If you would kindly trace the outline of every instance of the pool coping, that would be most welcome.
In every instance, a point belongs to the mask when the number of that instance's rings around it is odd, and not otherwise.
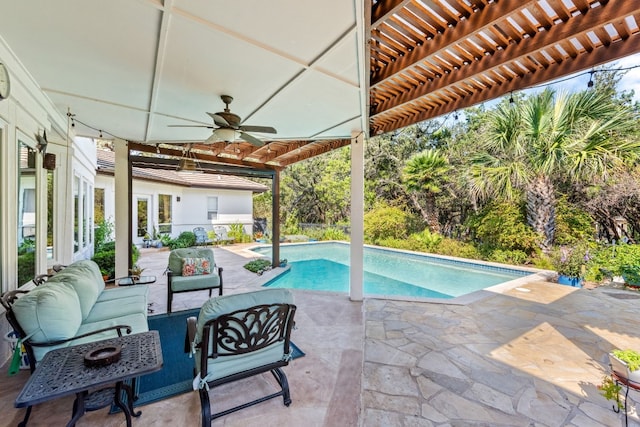
[[[473,264],[507,270],[529,273],[518,278],[453,298],[433,298],[378,294],[365,294],[363,299],[381,299],[401,301],[408,301],[455,305],[465,305],[473,303],[497,294],[501,294],[535,281],[549,281],[556,277],[557,273],[553,271],[493,262],[428,253],[365,244],[364,247],[386,251],[403,253],[416,256],[429,257],[457,263]],[[262,254],[252,251],[253,248],[268,246],[271,244],[260,243],[246,248],[241,251],[246,258],[266,258]],[[319,244],[338,243],[346,245],[350,242],[331,240],[318,242],[303,242],[285,243],[280,246],[289,246]],[[289,270],[289,268],[275,269],[261,286],[274,280]],[[318,291],[348,296],[350,292]]]

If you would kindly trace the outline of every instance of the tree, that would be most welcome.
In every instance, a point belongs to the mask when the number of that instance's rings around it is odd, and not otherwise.
[[[440,233],[441,230],[436,203],[436,195],[442,191],[442,184],[446,179],[446,175],[450,168],[447,160],[437,149],[430,149],[412,156],[407,162],[403,170],[402,179],[404,185],[414,205],[428,225],[431,232]]]
[[[557,95],[548,89],[511,106],[503,103],[490,113],[487,140],[480,141],[481,151],[473,157],[470,168],[470,182],[475,193],[486,198],[499,196],[513,199],[524,191],[528,223],[543,236],[541,247],[547,250],[553,241],[555,230],[555,182],[562,179],[572,182],[583,182],[606,176],[612,171],[621,166],[624,159],[637,154],[640,146],[637,141],[627,137],[636,123],[636,118],[631,108],[613,101],[610,95],[597,91],[584,91],[569,95],[563,94]]]

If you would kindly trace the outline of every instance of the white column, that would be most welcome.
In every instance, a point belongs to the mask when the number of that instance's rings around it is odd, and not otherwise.
[[[363,224],[364,210],[364,135],[361,131],[360,133],[352,135],[351,148],[351,231],[350,258],[350,299],[353,301],[362,301],[363,297],[364,275],[363,262],[364,228]]]
[[[129,265],[129,244],[130,240],[129,231],[129,224],[131,220],[131,208],[129,205],[129,197],[128,148],[126,140],[114,139],[115,157],[115,172],[114,176],[115,180],[114,184],[115,196],[115,240],[116,244],[115,267],[115,277],[122,277],[128,275]]]

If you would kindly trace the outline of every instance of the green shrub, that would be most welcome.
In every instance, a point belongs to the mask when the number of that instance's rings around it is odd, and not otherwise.
[[[243,223],[236,222],[238,223],[231,224],[227,233],[228,237],[232,239],[237,243],[250,242],[252,237],[245,234],[244,227]],[[244,237],[247,236],[248,240]]]
[[[549,256],[541,252],[530,258],[532,265],[536,268],[546,270],[554,270],[554,266],[552,261]]]
[[[519,250],[506,250],[496,249],[491,252],[486,259],[489,261],[508,264],[519,265],[525,264],[528,259],[528,255],[524,252]]]
[[[444,238],[434,249],[434,253],[450,256],[473,259],[481,259],[478,249],[471,244],[448,238]]]
[[[18,281],[17,285],[20,286],[32,280],[35,276],[35,252],[31,251],[26,251],[18,256]]]
[[[573,245],[580,241],[588,240],[592,239],[596,232],[595,227],[595,223],[592,217],[585,211],[568,203],[564,197],[558,200],[556,208],[556,225],[554,239],[554,243],[560,245]]]
[[[254,273],[257,273],[271,267],[271,261],[267,259],[256,259],[244,265],[244,268]]]
[[[424,245],[425,251],[429,252],[433,252],[442,241],[443,240],[443,236],[437,233],[433,233],[426,227],[422,232],[413,234],[408,238],[419,242]]]
[[[302,230],[299,225],[296,218],[298,217],[294,212],[288,216],[284,225],[281,230],[281,235],[287,234],[294,235],[298,234],[302,234]]]
[[[18,248],[18,255],[23,255],[29,253],[31,253],[35,251],[35,239],[25,238],[20,244]]]
[[[112,241],[113,237],[114,228],[114,224],[105,219],[99,222],[95,230],[94,235],[95,240],[94,247],[96,252],[102,251],[101,246],[107,242]]]
[[[617,245],[603,245],[592,251],[592,260],[585,276],[586,280],[596,281],[600,281],[609,276],[618,276],[622,275],[624,266],[629,266],[640,265],[640,245],[634,244],[621,244]]]
[[[473,216],[466,222],[466,226],[470,228],[472,235],[479,241],[486,246],[489,252],[495,249],[506,250],[518,250],[530,254],[532,253],[539,247],[540,237],[526,222],[524,211],[520,206],[505,202],[490,204],[478,214]]]
[[[329,227],[331,228],[324,229],[320,240],[334,240],[347,241],[350,239],[345,232],[341,228]]]
[[[169,246],[169,244],[171,241],[172,240],[170,235],[167,233],[161,233],[159,237],[159,239],[161,242],[163,246]]]
[[[115,241],[111,241],[104,243],[100,246],[99,250],[95,250],[94,257],[100,253],[105,252],[115,251]],[[136,264],[139,258],[140,252],[136,245],[132,244],[132,264]]]
[[[110,250],[104,250],[95,254],[92,259],[99,267],[103,275],[108,275],[109,278],[115,278],[115,249]]]
[[[194,233],[190,231],[184,231],[175,239],[169,241],[168,246],[172,250],[179,248],[185,248],[189,247],[194,246],[196,242],[196,238]]]
[[[378,246],[380,246],[397,249],[408,250],[419,252],[426,252],[426,248],[423,243],[415,239],[410,238],[406,239],[387,238],[385,239],[380,239],[378,242]]]
[[[386,205],[380,205],[364,215],[364,239],[366,243],[379,244],[380,240],[393,239],[402,239],[407,237],[412,220],[411,215],[400,208]]]

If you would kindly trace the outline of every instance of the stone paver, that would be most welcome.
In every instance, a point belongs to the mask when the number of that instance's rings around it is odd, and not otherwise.
[[[624,426],[624,417],[611,411],[611,404],[598,393],[597,386],[606,372],[607,352],[615,348],[640,348],[640,299],[625,296],[623,291],[608,288],[578,289],[545,282],[535,282],[465,305],[440,304],[369,299],[365,305],[365,340],[362,425],[497,426]],[[629,426],[640,426],[636,413],[634,397],[630,396]],[[417,416],[415,405],[422,407]]]

